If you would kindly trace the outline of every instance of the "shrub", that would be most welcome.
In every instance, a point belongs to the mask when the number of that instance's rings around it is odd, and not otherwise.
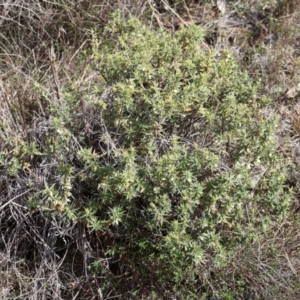
[[[99,74],[99,79],[86,94],[80,95],[70,87],[64,89],[64,102],[60,107],[51,102],[47,126],[40,130],[38,140],[32,141],[10,141],[1,153],[1,166],[11,176],[22,176],[32,168],[49,168],[44,173],[44,183],[32,184],[28,175],[27,182],[34,190],[27,204],[51,214],[64,214],[74,222],[82,222],[101,239],[103,254],[108,259],[111,270],[116,274],[122,274],[125,281],[139,278],[139,286],[160,284],[167,289],[175,289],[179,295],[189,291],[191,299],[201,292],[193,283],[201,278],[201,270],[210,265],[220,266],[226,264],[226,257],[241,244],[249,242],[264,232],[275,218],[285,217],[289,204],[289,194],[284,192],[286,176],[284,158],[277,154],[274,132],[277,118],[264,116],[263,109],[270,101],[257,94],[257,86],[241,68],[229,52],[203,51],[200,46],[205,32],[194,26],[184,28],[173,35],[165,31],[152,32],[133,17],[124,23],[116,13],[102,36],[93,35],[91,53],[87,54],[92,66]],[[80,98],[88,102],[88,108],[81,111]]]

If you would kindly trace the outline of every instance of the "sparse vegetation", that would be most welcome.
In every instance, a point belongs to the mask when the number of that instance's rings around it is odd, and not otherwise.
[[[300,297],[299,230],[299,67],[299,0],[231,1],[217,1],[95,1],[20,1],[19,5],[7,0],[0,7],[0,105],[0,256],[1,268],[0,297],[4,299],[286,299],[296,299]]]

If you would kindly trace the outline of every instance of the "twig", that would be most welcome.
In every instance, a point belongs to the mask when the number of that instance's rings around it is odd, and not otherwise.
[[[56,58],[54,50],[53,43],[51,43],[51,47],[49,53],[50,63],[54,81],[56,91],[57,99],[58,100],[60,105],[62,105],[62,98],[61,89],[59,81],[58,72],[56,62]]]
[[[26,194],[32,190],[34,189],[32,188],[30,188],[30,189],[15,197],[11,199],[6,203],[0,207],[0,211],[1,210],[11,203],[12,202],[18,198]]]

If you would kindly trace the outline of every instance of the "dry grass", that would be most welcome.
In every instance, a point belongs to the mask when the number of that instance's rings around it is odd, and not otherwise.
[[[230,257],[230,263],[224,269],[211,271],[218,278],[210,278],[210,283],[210,287],[215,294],[219,294],[220,299],[227,299],[223,296],[220,296],[220,292],[224,287],[235,295],[235,299],[298,299],[300,295],[300,282],[299,278],[300,266],[300,262],[298,254],[300,245],[300,235],[299,227],[293,222],[287,220],[279,225],[275,225],[272,229],[268,231],[262,239],[252,244],[251,247],[242,247]],[[244,295],[244,298],[239,295],[240,294]],[[206,277],[209,278],[209,273]]]
[[[280,128],[279,139],[282,143],[282,150],[292,161],[290,184],[295,188],[295,208],[299,206],[297,197],[300,193],[299,178],[299,154],[300,116],[298,87],[300,75],[299,44],[300,0],[264,1],[228,1],[225,14],[221,14],[217,6],[212,6],[209,1],[143,1],[133,0],[107,1],[91,0],[76,1],[68,0],[42,1],[36,0],[20,1],[4,0],[0,7],[0,150],[12,149],[22,140],[38,140],[49,128],[49,102],[63,105],[62,90],[71,83],[76,93],[78,114],[85,114],[80,96],[97,77],[80,58],[83,51],[89,49],[91,29],[100,33],[109,19],[110,13],[118,8],[122,10],[123,16],[136,15],[152,28],[165,27],[171,32],[192,23],[205,26],[207,31],[206,48],[230,49],[249,71],[253,77],[262,81],[263,93],[275,99],[274,110],[278,111],[287,125]],[[123,278],[105,270],[100,275],[90,267],[96,260],[105,266],[105,259],[101,255],[103,240],[88,233],[82,224],[71,224],[58,215],[48,216],[38,211],[31,211],[24,204],[30,191],[22,185],[24,177],[10,178],[3,176],[0,168],[0,299],[166,299],[173,299],[168,289],[163,290],[159,287],[140,288],[138,278],[132,278],[130,286],[122,286]],[[300,247],[298,213],[297,209],[284,223],[276,224],[259,242],[232,254],[231,263],[222,269],[205,271],[198,282],[205,286],[212,299],[227,299],[220,291],[227,286],[228,294],[238,291],[249,299],[300,299],[299,283],[300,262],[297,254]],[[36,169],[30,174],[23,172],[38,186],[55,174],[51,174],[51,166]],[[156,291],[158,296],[150,296],[152,291]],[[295,93],[289,94],[292,88],[296,88]]]

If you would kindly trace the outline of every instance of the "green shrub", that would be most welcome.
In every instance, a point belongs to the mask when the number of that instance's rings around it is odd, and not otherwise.
[[[91,53],[91,65],[99,74],[99,81],[88,94],[82,96],[89,102],[89,108],[83,119],[80,113],[79,95],[70,88],[64,92],[66,101],[62,107],[51,106],[48,130],[40,134],[39,143],[26,142],[10,144],[12,151],[2,151],[0,164],[13,177],[34,165],[50,166],[48,180],[35,189],[29,200],[29,205],[56,213],[64,213],[75,222],[84,222],[91,231],[111,236],[114,241],[103,246],[106,255],[118,259],[129,275],[124,279],[141,278],[141,284],[170,285],[181,294],[187,288],[192,296],[199,293],[193,283],[200,277],[203,266],[224,264],[228,254],[240,244],[250,241],[264,231],[275,217],[284,217],[289,205],[289,194],[283,192],[286,176],[284,159],[277,154],[274,132],[277,119],[263,116],[263,108],[269,103],[269,99],[261,98],[257,93],[257,87],[228,52],[205,51],[200,48],[204,34],[201,29],[194,26],[184,28],[173,35],[164,31],[152,32],[134,18],[124,23],[117,13],[100,39],[94,35]]]

